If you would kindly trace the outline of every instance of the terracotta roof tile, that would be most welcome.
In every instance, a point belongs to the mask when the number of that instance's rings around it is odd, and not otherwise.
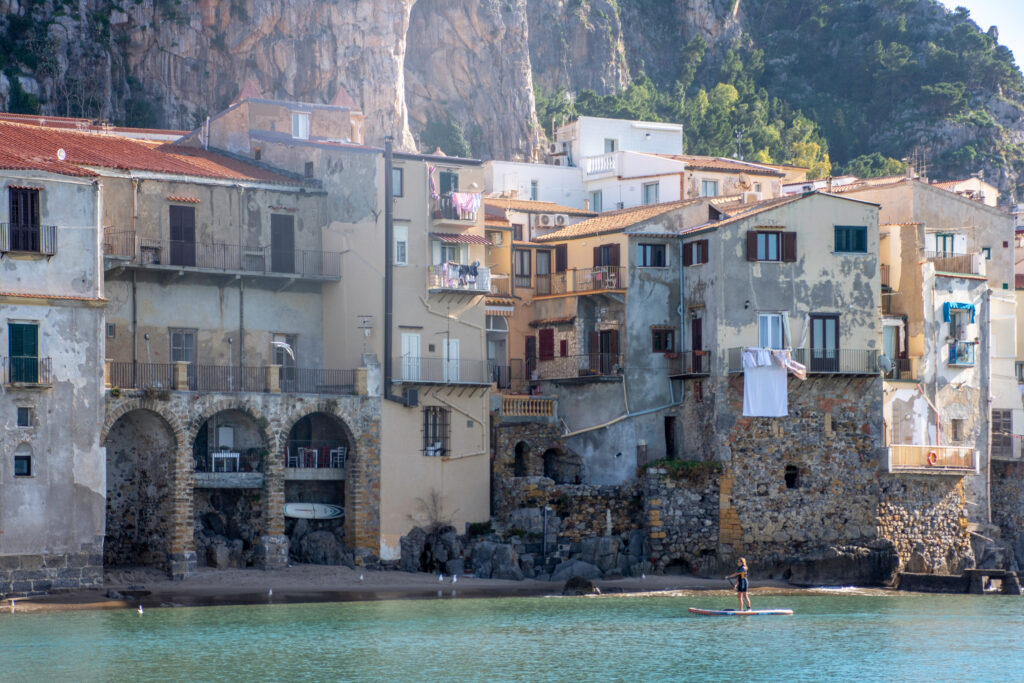
[[[723,172],[746,173],[752,175],[779,177],[784,177],[786,173],[763,165],[717,157],[690,155],[658,155],[668,158],[684,162],[688,168]]]
[[[560,229],[554,232],[536,238],[536,242],[547,242],[559,240],[572,239],[621,231],[635,224],[685,206],[691,205],[705,200],[705,198],[690,199],[643,206],[602,213],[593,218]]]
[[[560,205],[550,202],[501,197],[484,197],[485,207],[506,210],[511,210],[529,213],[558,213],[579,216],[597,216],[597,212],[589,211]]]
[[[793,202],[803,199],[808,195],[800,194],[770,199],[748,204],[740,204],[723,207],[726,211],[727,216],[722,220],[686,229],[679,233],[683,236],[693,232],[702,231],[711,228],[715,229]]]
[[[146,171],[176,175],[294,185],[304,184],[299,181],[242,161],[208,151],[170,144],[99,133],[84,132],[4,122],[0,121],[0,168],[41,170],[68,175],[87,176],[98,175],[88,167]],[[64,149],[65,157],[63,161],[57,158],[58,149]]]
[[[475,244],[491,246],[492,244],[489,240],[482,236],[470,234],[454,233],[444,233],[432,232],[430,236],[442,242],[448,243],[471,244]]]

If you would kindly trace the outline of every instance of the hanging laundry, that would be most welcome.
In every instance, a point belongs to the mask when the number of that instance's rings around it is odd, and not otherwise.
[[[742,362],[744,373],[744,392],[743,415],[754,417],[780,417],[788,415],[788,397],[787,368],[781,363],[789,351],[750,347],[742,351]],[[776,356],[777,350],[782,352]]]
[[[430,195],[432,199],[438,199],[439,195],[436,189],[435,181],[434,176],[436,169],[433,165],[428,166],[428,174],[430,191]]]

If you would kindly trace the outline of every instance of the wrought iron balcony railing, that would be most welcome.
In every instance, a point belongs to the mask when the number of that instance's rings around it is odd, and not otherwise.
[[[455,384],[491,384],[491,379],[488,374],[487,360],[449,359],[434,357],[399,356],[395,358],[392,368],[393,380],[398,381]]]
[[[57,227],[52,225],[30,225],[11,223],[0,223],[0,252],[13,252],[36,253],[47,255],[55,255],[57,248]]]
[[[13,356],[0,359],[3,365],[3,384],[13,385],[20,384],[28,385],[47,386],[52,385],[51,364],[51,359],[32,356]]]
[[[936,271],[948,273],[971,274],[976,275],[980,274],[980,254],[960,254],[949,252],[942,252],[926,251],[925,256],[926,260],[933,262]]]

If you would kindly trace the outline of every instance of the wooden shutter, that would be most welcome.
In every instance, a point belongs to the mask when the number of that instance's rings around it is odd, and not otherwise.
[[[610,347],[610,353],[615,356],[619,353],[618,336],[618,331],[616,330],[609,331]]]
[[[757,261],[757,231],[749,231],[746,233],[747,251],[747,261]]]
[[[782,261],[787,262],[795,262],[797,259],[797,234],[794,232],[781,232],[782,252]]]
[[[593,265],[595,268],[601,266],[601,247],[598,246],[593,248]]]
[[[554,329],[549,328],[539,330],[538,334],[539,360],[550,360],[554,358]]]
[[[567,271],[567,245],[561,244],[563,245],[556,245],[555,250],[555,272],[559,273]]]
[[[683,265],[684,267],[693,265],[693,243],[685,243],[683,246]]]
[[[611,244],[610,247],[610,263],[606,265],[615,266],[620,266],[620,244]]]
[[[568,356],[568,343],[566,339],[562,339],[559,344],[560,346],[560,351],[559,355],[562,357]]]
[[[700,246],[701,253],[699,263],[708,263],[709,245],[709,240],[704,239],[697,242]]]

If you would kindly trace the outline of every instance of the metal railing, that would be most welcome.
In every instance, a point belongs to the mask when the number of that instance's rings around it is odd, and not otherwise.
[[[977,254],[959,254],[948,252],[925,251],[925,258],[933,263],[936,271],[949,273],[972,274],[976,275],[980,274],[979,259]]]
[[[3,384],[17,384],[48,385],[52,384],[51,365],[51,359],[32,356],[14,356],[1,359],[3,367]]]
[[[355,395],[355,370],[310,368],[299,368],[283,366],[279,368],[279,384],[281,392],[290,393],[312,393],[342,395]]]
[[[491,291],[490,268],[482,266],[473,266],[462,264],[441,264],[432,266],[428,271],[428,288],[434,290],[449,290],[464,291],[476,293],[487,293]],[[475,269],[474,275],[471,269]]]
[[[518,289],[533,289],[532,276],[528,274],[516,274],[514,277],[514,286]]]
[[[977,467],[974,450],[970,447],[952,446],[938,446],[897,444],[888,446],[888,463],[890,472],[905,470],[940,472],[969,472],[976,471]]]
[[[573,269],[548,275],[537,275],[537,295],[554,295],[625,289],[625,268],[618,266],[599,266],[591,268]],[[516,287],[520,286],[517,279]]]
[[[453,199],[453,194],[460,195],[477,195],[479,199],[479,193],[445,193],[432,199],[432,215],[435,220],[441,220],[476,221],[478,211],[468,210],[464,207],[459,207],[459,202]],[[478,199],[476,206],[480,207],[480,202]]]
[[[141,389],[149,387],[160,389],[171,389],[173,385],[173,363],[148,363],[110,362],[109,367],[109,374],[108,381],[112,387],[131,389]]]
[[[341,253],[298,249],[283,249],[271,247],[251,247],[234,244],[149,239],[140,237],[135,232],[113,231],[104,233],[104,253],[110,256],[121,256],[140,266],[172,266],[249,273],[293,275],[301,277],[328,278],[341,278]]]
[[[287,446],[286,467],[302,469],[344,469],[347,458],[348,447],[340,444],[335,440],[308,440],[290,439]]]
[[[14,252],[37,253],[47,255],[56,255],[57,243],[57,227],[52,225],[30,225],[10,223],[0,223],[0,252]]]
[[[890,288],[890,266],[886,264],[880,264],[880,272],[881,286],[884,288]]]
[[[511,278],[506,275],[499,277],[492,272],[490,282],[490,295],[497,296],[507,297],[511,295]]]
[[[176,387],[174,383],[174,363],[137,363],[112,361],[109,365],[109,385],[123,389],[157,389],[199,391],[217,393],[270,392],[272,388],[271,371],[278,371],[277,387],[281,393],[299,393],[345,395],[355,394],[355,370],[308,368],[299,368],[284,366],[222,366],[190,364],[187,369],[187,387]]]
[[[957,366],[971,366],[975,365],[975,352],[976,342],[954,341],[949,344],[948,351],[948,365]]]
[[[502,395],[501,415],[508,417],[553,417],[556,413],[556,399],[552,397],[539,397],[515,395]]]
[[[891,359],[892,365],[892,369],[884,373],[884,378],[891,380],[917,380],[917,358],[898,358]]]
[[[549,358],[537,358],[536,363],[536,368],[538,379],[561,379],[616,375],[621,374],[623,367],[623,358],[621,354],[603,353],[591,353],[585,354],[561,356]]]
[[[491,381],[487,373],[487,361],[483,360],[454,359],[450,360],[436,357],[399,356],[395,358],[392,371],[394,381],[424,382],[454,384],[490,384]]]
[[[672,374],[681,375],[685,375],[702,376],[710,374],[711,356],[707,350],[700,350],[698,351],[684,351],[673,354],[676,358],[672,360],[671,369]]]
[[[488,376],[491,382],[497,384],[498,389],[512,393],[521,393],[525,391],[528,384],[528,380],[522,359],[511,359],[508,365],[499,364],[488,360]]]
[[[993,431],[991,435],[992,451],[993,458],[1020,460],[1024,454],[1024,436],[998,431]]]
[[[878,350],[851,349],[812,349],[800,348],[791,350],[792,359],[804,365],[808,374],[850,374],[867,375],[879,373]],[[728,349],[728,372],[743,372],[742,353],[745,349],[741,347]]]

